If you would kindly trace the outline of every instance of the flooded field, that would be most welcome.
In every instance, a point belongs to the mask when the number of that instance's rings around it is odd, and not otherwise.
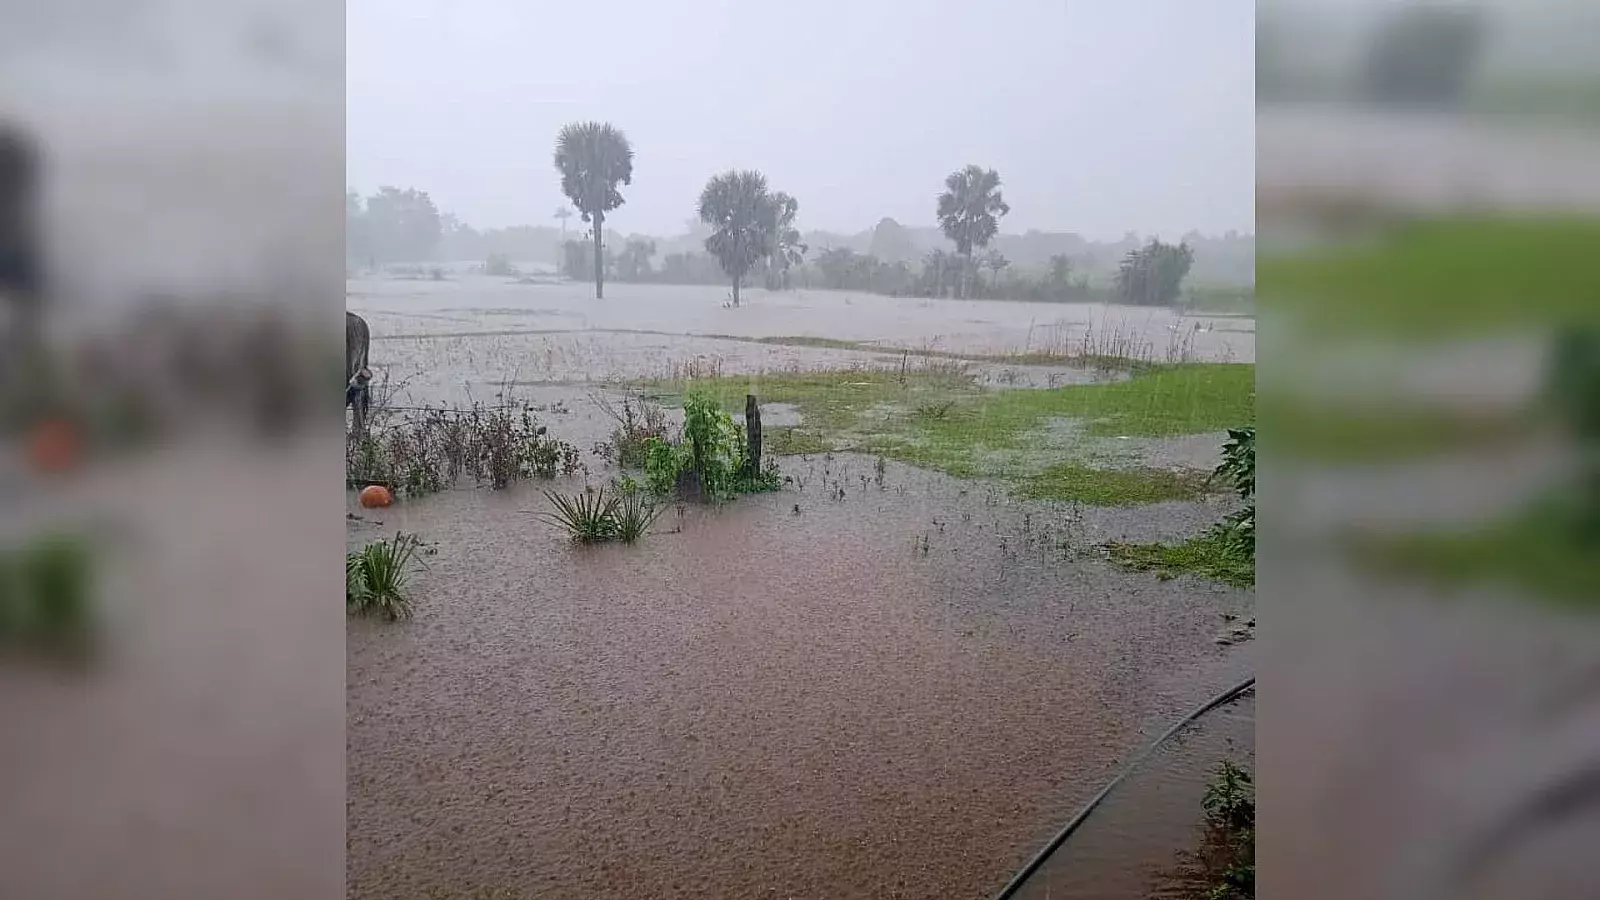
[[[782,458],[786,488],[716,508],[675,505],[638,545],[579,548],[538,518],[545,488],[572,491],[603,482],[615,471],[586,451],[587,474],[495,492],[462,488],[373,511],[348,505],[350,546],[406,530],[430,545],[415,578],[416,618],[398,623],[351,618],[347,632],[349,897],[403,897],[983,897],[997,889],[1131,754],[1176,718],[1253,668],[1253,643],[1222,640],[1230,616],[1253,616],[1254,592],[1188,576],[1167,580],[1114,567],[1095,548],[1106,541],[1183,540],[1232,509],[1228,496],[1106,507],[1022,498],[1007,482],[951,476],[867,455],[819,452]],[[351,282],[349,306],[373,324],[372,360],[413,403],[489,400],[506,383],[539,406],[551,434],[586,450],[612,427],[588,397],[627,380],[847,369],[957,367],[991,392],[1017,392],[1126,377],[1073,365],[1012,364],[1000,357],[1067,346],[1097,332],[1147,344],[1160,361],[1172,334],[1187,333],[1189,359],[1254,359],[1250,319],[1182,320],[1168,312],[1011,303],[908,300],[829,292],[749,293],[748,307],[722,308],[718,289],[614,286],[597,302],[586,285],[509,285],[465,278],[458,282]],[[1153,882],[1193,835],[1194,820],[1098,842],[1078,863],[1116,883]],[[1214,434],[1145,440],[1139,453],[1200,470],[1215,463]],[[767,404],[768,427],[804,424],[806,404]]]
[[[412,388],[417,397],[456,391],[463,382],[478,384],[505,381],[593,381],[668,376],[678,372],[757,372],[826,366],[899,364],[904,350],[973,357],[1036,353],[1141,351],[1157,361],[1179,352],[1194,360],[1254,362],[1255,320],[1235,317],[1184,317],[1165,309],[1090,305],[896,298],[836,291],[749,291],[741,308],[725,308],[724,289],[704,286],[608,285],[605,300],[595,300],[591,284],[519,284],[482,276],[463,275],[447,282],[375,279],[349,281],[347,307],[369,319],[374,337],[373,362],[398,378],[421,375]],[[1024,366],[980,363],[1001,384],[1001,369],[1019,369],[1018,377],[1050,377]],[[800,346],[808,339],[837,346]],[[1057,366],[1059,380],[1074,377]],[[779,338],[789,343],[758,343]]]

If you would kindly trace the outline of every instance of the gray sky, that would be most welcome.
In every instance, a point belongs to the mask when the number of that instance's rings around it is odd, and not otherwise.
[[[612,0],[600,6],[535,0],[347,0],[347,178],[365,194],[383,183],[427,189],[440,207],[479,227],[547,223],[562,198],[550,158],[555,134],[569,120],[599,118],[623,128],[636,150],[634,183],[607,223],[624,232],[678,233],[708,176],[729,168],[756,168],[800,200],[800,227],[855,232],[889,215],[908,225],[933,225],[934,199],[947,172],[971,162],[998,169],[1011,210],[1002,230],[1074,231],[1092,238],[1115,238],[1130,230],[1175,237],[1190,229],[1254,231],[1254,4],[1248,0],[1012,0],[994,5],[954,1],[817,0],[797,5],[705,0]]]

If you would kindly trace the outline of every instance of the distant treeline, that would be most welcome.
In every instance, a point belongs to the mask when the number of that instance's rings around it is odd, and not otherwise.
[[[968,290],[970,299],[1003,299],[1036,302],[1119,302],[1146,305],[1179,304],[1214,310],[1250,311],[1254,305],[1253,285],[1184,284],[1192,256],[1185,246],[1153,241],[1128,251],[1112,278],[1098,281],[1077,273],[1065,253],[1051,258],[1044,267],[1014,267],[1003,255],[992,249],[979,257]],[[830,248],[797,265],[774,270],[758,264],[752,272],[752,284],[772,289],[838,289],[907,297],[952,298],[960,295],[964,259],[957,254],[934,249],[915,262],[890,262],[845,248]],[[662,254],[657,241],[632,236],[604,249],[605,279],[613,282],[724,286],[728,279],[717,259],[709,253],[682,250]],[[559,267],[562,274],[576,281],[593,280],[592,251],[587,241],[567,240]],[[508,257],[495,253],[484,266],[486,274],[512,276],[520,274]]]
[[[568,271],[563,258],[562,243],[585,239],[580,229],[527,225],[479,230],[437,210],[426,192],[385,187],[364,201],[354,190],[347,194],[347,258],[352,267],[380,267],[394,263],[481,262],[495,254],[511,261],[557,266],[579,280],[592,276],[592,268]],[[854,234],[814,231],[802,235],[811,257],[790,279],[796,287],[838,286],[889,293],[910,289],[926,271],[932,254],[951,254],[954,248],[937,227],[909,228],[885,218],[875,228]],[[1148,242],[1132,232],[1116,242],[1095,242],[1071,233],[1031,231],[1021,234],[998,234],[988,248],[1007,260],[997,285],[991,270],[985,282],[990,293],[1044,292],[1052,298],[1062,294],[1061,280],[1048,281],[1056,257],[1066,256],[1074,279],[1089,291],[1110,289],[1125,256]],[[632,242],[641,241],[654,248],[649,259],[654,280],[666,283],[724,284],[726,276],[702,246],[707,232],[698,222],[689,222],[685,233],[668,238],[623,234],[608,228],[605,243],[613,260]],[[1254,282],[1255,242],[1253,235],[1208,236],[1190,232],[1180,238],[1194,253],[1189,279],[1194,284],[1246,286]],[[1043,282],[1051,286],[1032,288],[1015,281]],[[619,271],[611,277],[630,281],[630,276]],[[824,254],[835,252],[826,266],[821,264]]]

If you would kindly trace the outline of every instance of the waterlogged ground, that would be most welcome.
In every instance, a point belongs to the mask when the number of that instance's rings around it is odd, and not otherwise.
[[[1022,459],[1007,449],[1031,435],[1033,408],[1015,397],[1051,385],[1047,367],[976,361],[1025,371],[1013,380],[956,386],[963,363],[948,356],[752,340],[804,336],[993,356],[1038,349],[1042,323],[1091,313],[1096,324],[1117,310],[1018,304],[910,301],[819,292],[798,296],[751,293],[750,307],[724,310],[717,289],[616,287],[602,304],[573,286],[504,286],[486,279],[482,291],[465,282],[352,283],[350,305],[373,323],[375,367],[416,367],[406,388],[417,403],[491,398],[503,381],[540,406],[552,434],[587,449],[611,430],[592,397],[616,399],[627,380],[670,398],[688,375],[734,397],[761,371],[768,430],[815,429],[805,442],[923,438],[877,455],[815,449],[783,458],[788,487],[717,509],[673,507],[638,546],[577,549],[537,517],[546,487],[580,490],[586,476],[495,493],[464,488],[372,513],[350,504],[349,543],[412,530],[434,546],[415,578],[416,618],[398,624],[352,619],[347,632],[349,896],[979,898],[999,887],[1145,740],[1252,668],[1253,643],[1219,638],[1253,609],[1253,593],[1186,576],[1168,581],[1115,568],[1094,549],[1106,541],[1182,540],[1224,515],[1231,501],[1208,493],[1175,502],[1108,506],[1030,498],[1040,473],[998,472]],[[1096,465],[1207,467],[1215,463],[1216,429],[1177,420],[1163,407],[1120,419],[1102,406],[1123,399],[1110,394],[1083,407],[1092,418],[1048,420],[1061,439],[1036,465],[1053,472],[1094,449]],[[1087,861],[1111,883],[1152,883],[1191,838],[1192,821],[1095,848]],[[1057,384],[1133,384],[1122,374],[1059,365]],[[900,394],[953,404],[931,422],[914,417]],[[795,373],[844,366],[853,372],[814,391]],[[1252,359],[1253,334],[1233,331],[1228,353]],[[585,453],[592,484],[611,475],[599,458]],[[981,453],[961,446],[974,432],[989,433]],[[651,333],[674,331],[739,336],[738,340]],[[1133,421],[1150,434],[1105,434]]]

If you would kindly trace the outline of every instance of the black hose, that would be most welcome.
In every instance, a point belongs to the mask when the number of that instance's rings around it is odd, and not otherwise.
[[[1108,796],[1148,755],[1202,715],[1237,698],[1254,687],[1256,679],[1253,675],[1241,683],[1218,695],[1184,717],[1133,757],[1125,768],[1081,809],[995,896],[994,900],[1009,900],[1044,863]]]

